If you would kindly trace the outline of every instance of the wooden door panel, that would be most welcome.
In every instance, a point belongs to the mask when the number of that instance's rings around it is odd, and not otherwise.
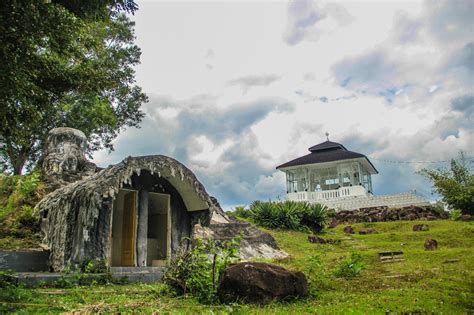
[[[136,201],[137,196],[136,192],[127,192],[124,196],[123,211],[122,239],[122,266],[135,266],[135,232],[137,207],[136,206],[137,202]]]

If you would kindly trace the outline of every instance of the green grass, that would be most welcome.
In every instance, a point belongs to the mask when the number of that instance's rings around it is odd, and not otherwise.
[[[277,263],[287,268],[305,272],[311,281],[311,296],[301,300],[285,303],[274,303],[262,306],[250,305],[202,305],[191,297],[176,297],[162,284],[95,285],[68,289],[40,288],[16,288],[0,289],[0,312],[9,311],[20,313],[57,313],[77,311],[85,312],[160,313],[184,313],[282,314],[334,313],[339,314],[377,314],[411,312],[454,314],[470,313],[474,311],[474,222],[437,221],[408,222],[404,221],[367,224],[352,224],[356,230],[369,225],[380,233],[371,235],[345,235],[342,231],[343,225],[327,230],[322,237],[342,240],[339,244],[312,244],[307,241],[307,234],[301,232],[268,230],[276,239],[282,248],[290,254],[292,258]],[[334,272],[339,261],[349,256],[353,251],[362,255],[365,268],[358,277],[347,279],[334,277]],[[404,261],[384,264],[378,260],[378,251],[404,251]],[[425,239],[430,237],[438,240],[438,251],[425,251],[423,246]],[[430,231],[412,232],[412,226],[417,223],[428,223]],[[456,259],[460,261],[444,263],[449,259]]]

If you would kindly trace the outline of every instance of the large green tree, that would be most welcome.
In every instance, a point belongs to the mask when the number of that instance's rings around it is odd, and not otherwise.
[[[133,67],[139,63],[140,50],[134,43],[133,24],[123,12],[133,13],[137,7],[133,1],[121,0],[51,0],[3,0],[0,6],[0,164],[20,175],[26,163],[34,164],[40,156],[42,145],[49,130],[55,127],[65,126],[81,129],[89,138],[89,152],[102,148],[112,149],[112,141],[126,126],[138,126],[144,115],[139,106],[148,99],[135,82]]]
[[[435,191],[442,196],[443,201],[452,208],[461,210],[464,213],[474,215],[474,173],[472,167],[472,161],[465,157],[465,156],[461,151],[459,158],[451,160],[449,169],[424,169],[420,172],[422,174],[432,181]]]

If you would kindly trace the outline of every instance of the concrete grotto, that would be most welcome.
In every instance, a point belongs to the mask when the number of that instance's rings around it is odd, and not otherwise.
[[[42,170],[47,189],[52,191],[36,205],[42,217],[43,244],[50,252],[48,264],[51,271],[60,272],[71,266],[77,265],[87,259],[101,260],[116,270],[162,267],[180,246],[190,247],[193,240],[211,238],[219,240],[227,240],[242,233],[243,237],[240,247],[241,258],[245,260],[255,257],[274,258],[288,256],[280,250],[272,236],[261,231],[253,225],[230,218],[221,208],[217,200],[209,195],[194,174],[184,165],[172,158],[161,155],[127,157],[120,163],[101,169],[86,159],[85,153],[87,141],[86,137],[81,131],[70,128],[57,128],[50,131],[46,144]]]

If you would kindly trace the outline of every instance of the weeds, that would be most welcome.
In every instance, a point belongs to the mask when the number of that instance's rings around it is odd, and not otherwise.
[[[343,260],[338,263],[335,270],[334,275],[339,278],[353,278],[359,275],[364,268],[365,270],[365,266],[361,255],[357,253],[352,253],[351,256]]]
[[[202,303],[215,303],[217,300],[217,284],[220,274],[230,263],[237,262],[239,259],[238,251],[241,238],[239,237],[230,241],[220,242],[213,240],[197,240],[192,249],[188,249],[182,246],[171,260],[168,268],[163,278],[164,282],[170,285],[179,294],[185,294],[189,293],[194,296]]]

